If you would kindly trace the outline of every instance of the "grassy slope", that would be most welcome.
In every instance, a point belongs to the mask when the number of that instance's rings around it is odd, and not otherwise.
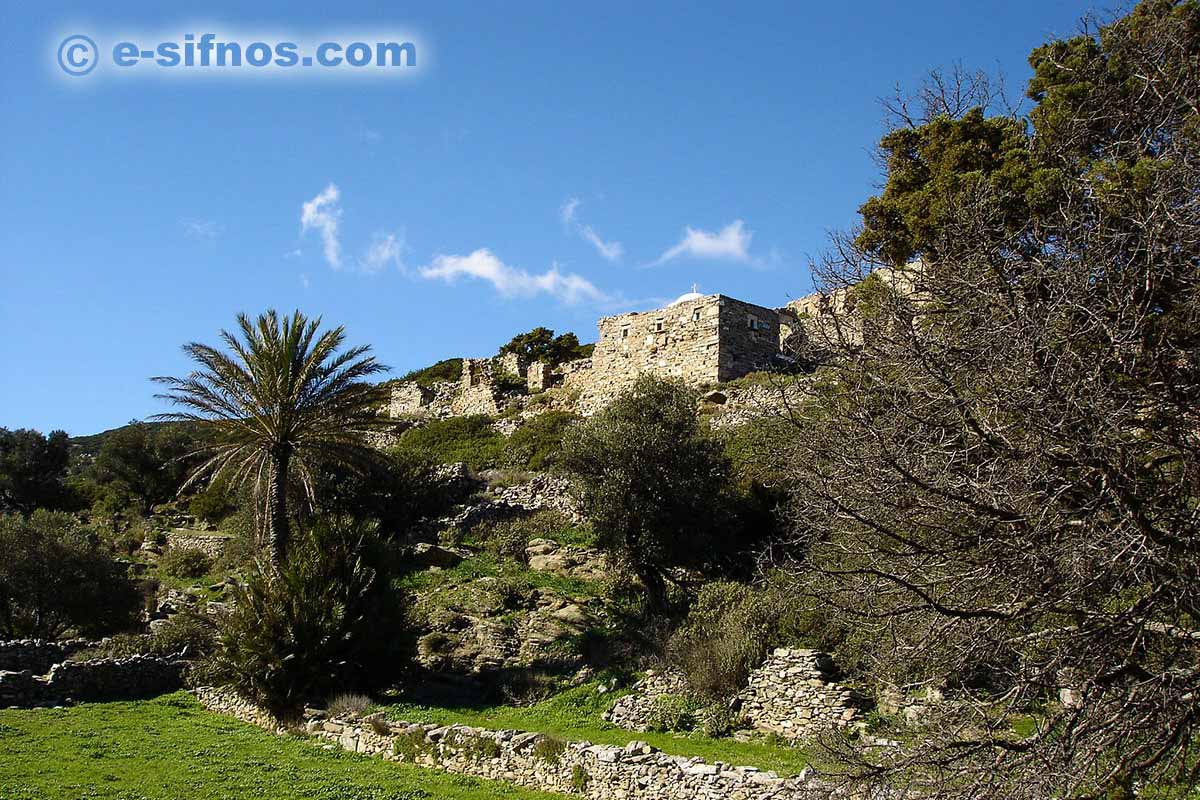
[[[59,800],[63,798],[105,798],[113,800],[279,800],[302,797],[317,800],[414,800],[418,798],[549,800],[558,796],[503,784],[393,763],[339,751],[327,751],[314,741],[273,735],[237,721],[204,711],[188,694],[180,693],[145,702],[87,704],[64,710],[0,710],[0,800]]]
[[[802,749],[760,741],[741,742],[731,739],[715,739],[697,734],[677,734],[627,731],[604,721],[600,716],[620,694],[596,692],[597,683],[571,689],[533,706],[447,707],[398,703],[385,707],[390,719],[443,724],[458,723],[493,729],[514,729],[543,732],[570,740],[586,740],[593,743],[623,745],[635,740],[645,741],[667,753],[688,756],[699,756],[710,762],[721,761],[729,764],[775,770],[784,775],[796,774],[812,760]]]

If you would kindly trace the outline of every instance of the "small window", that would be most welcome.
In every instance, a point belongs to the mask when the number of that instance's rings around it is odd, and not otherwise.
[[[697,308],[697,309],[693,310],[692,315],[692,320],[698,322],[701,318],[701,310]]]
[[[664,324],[662,320],[657,320],[655,323],[655,332],[663,332]]]
[[[621,329],[621,338],[624,339],[628,337],[629,331],[629,329],[630,328],[626,327]]]
[[[748,318],[748,330],[758,330],[758,320],[754,316],[750,315]]]

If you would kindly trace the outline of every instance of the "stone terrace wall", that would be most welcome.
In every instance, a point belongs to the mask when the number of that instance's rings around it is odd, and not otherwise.
[[[809,739],[834,728],[850,726],[860,719],[860,708],[865,704],[852,690],[835,682],[836,670],[829,655],[814,650],[781,648],[774,651],[763,664],[749,676],[747,688],[739,695],[743,710],[756,729],[775,733],[788,739]]]
[[[213,559],[218,559],[223,555],[230,542],[232,537],[220,534],[209,534],[186,530],[171,530],[166,533],[166,544],[168,548],[196,550],[201,552]]]
[[[101,642],[82,639],[55,641],[31,639],[22,640],[0,640],[0,671],[9,671],[13,672],[28,671],[39,675],[48,671],[53,665],[64,661],[74,653],[99,646]]]
[[[709,764],[700,759],[667,755],[644,743],[634,742],[624,747],[555,740],[539,733],[510,730],[489,730],[457,725],[445,726],[387,722],[378,717],[362,721],[324,718],[324,712],[308,712],[298,727],[285,725],[250,703],[221,689],[196,689],[198,700],[207,708],[277,732],[302,730],[310,736],[332,741],[344,749],[418,765],[597,800],[717,800],[723,798],[742,800],[823,800],[834,795],[830,788],[813,777],[784,778],[750,767],[733,767],[720,763]]]
[[[65,662],[54,665],[46,676],[36,676],[31,671],[0,672],[0,706],[27,706],[148,697],[176,690],[182,687],[182,665],[179,661],[153,656],[139,655],[120,659],[100,659],[77,662]]]

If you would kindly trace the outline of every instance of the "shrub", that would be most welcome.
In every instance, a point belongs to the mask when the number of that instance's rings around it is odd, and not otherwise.
[[[696,724],[696,713],[700,705],[691,697],[684,695],[665,694],[659,696],[654,699],[651,710],[647,716],[647,728],[652,731],[659,732],[686,732],[692,730]]]
[[[728,736],[745,724],[745,718],[741,713],[734,710],[726,702],[716,702],[704,707],[696,714],[702,733],[706,736],[713,738],[719,738]]]
[[[498,466],[504,438],[491,424],[490,419],[483,414],[432,421],[404,432],[399,438],[394,450],[412,456],[423,457],[440,464],[464,462],[476,471]]]
[[[503,461],[510,468],[546,471],[557,464],[562,452],[562,441],[567,429],[579,419],[576,415],[562,411],[549,411],[530,418],[510,435],[504,446]]]
[[[435,382],[456,381],[462,376],[462,358],[453,358],[439,361],[432,365],[421,369],[411,371],[400,378],[399,382],[410,381],[429,389]]]
[[[364,716],[373,704],[372,699],[365,695],[357,693],[340,693],[331,697],[327,702],[327,710],[330,717],[337,718],[355,718]]]
[[[556,764],[560,763],[562,755],[566,749],[566,743],[564,739],[549,735],[545,735],[538,739],[533,748],[533,755],[538,759],[550,764]]]
[[[392,587],[388,553],[375,524],[337,517],[319,518],[300,532],[285,562],[277,569],[257,566],[237,592],[233,609],[220,624],[219,646],[214,658],[217,668],[239,692],[278,710],[291,710],[310,699],[326,697],[332,690],[348,688],[367,690],[383,684],[397,669],[401,621],[400,595]]]
[[[570,527],[570,521],[561,513],[547,508],[528,515],[484,524],[476,527],[472,532],[472,539],[500,557],[508,558],[523,564],[527,561],[526,548],[530,540],[538,538],[554,538],[558,532]]]
[[[99,546],[100,539],[93,530],[80,524],[67,513],[38,510],[27,518],[17,514],[0,514],[0,638],[55,638],[70,631],[85,636],[105,636],[133,626],[141,607],[141,597],[136,583],[129,578],[127,565],[114,559],[110,552]]]
[[[428,748],[428,744],[425,731],[419,727],[414,727],[408,730],[395,734],[392,752],[403,760],[411,763]]]
[[[743,688],[750,672],[761,663],[772,647],[803,643],[823,649],[834,649],[840,641],[840,632],[823,616],[809,612],[789,593],[785,576],[772,574],[764,584],[756,586],[723,581],[712,582],[702,587],[687,617],[668,640],[666,651],[668,661],[682,672],[691,690],[708,699],[727,698]]]
[[[206,554],[200,550],[189,548],[171,548],[159,559],[159,568],[162,573],[170,577],[190,579],[202,577],[208,574],[213,565],[213,560]]]
[[[590,775],[580,764],[573,765],[571,782],[573,790],[580,794],[584,793],[590,781]]]

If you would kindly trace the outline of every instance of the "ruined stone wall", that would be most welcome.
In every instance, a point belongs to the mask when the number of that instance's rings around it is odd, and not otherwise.
[[[215,560],[223,556],[233,537],[222,534],[201,533],[196,531],[175,529],[166,532],[166,545],[168,549],[195,550],[202,552],[210,558]]]
[[[68,661],[56,664],[43,676],[35,675],[32,671],[0,672],[0,706],[29,706],[91,701],[102,701],[148,697],[176,690],[182,687],[182,664],[178,660],[146,655],[136,655],[128,658],[94,660],[75,662]]]
[[[761,666],[750,674],[745,691],[739,694],[743,711],[756,729],[773,733],[789,739],[810,739],[830,729],[849,726],[860,720],[863,701],[849,688],[836,682],[836,670],[829,655],[814,650],[781,648],[774,651]]]
[[[66,660],[72,654],[99,646],[101,642],[83,639],[55,641],[35,639],[22,639],[18,640],[0,640],[0,671],[30,671],[35,674],[43,674],[56,664]]]
[[[593,413],[628,387],[643,373],[678,379],[696,385],[732,380],[750,372],[770,367],[778,357],[780,336],[778,311],[713,294],[648,312],[637,312],[602,318],[598,323],[599,335],[590,363],[563,369],[563,385],[580,391],[579,411],[586,414]]]
[[[748,678],[747,687],[732,699],[753,729],[794,740],[810,740],[827,731],[853,725],[861,720],[861,708],[866,704],[852,690],[836,682],[836,671],[829,656],[814,650],[781,648],[774,651]],[[634,731],[650,730],[661,697],[687,695],[688,689],[682,675],[669,671],[664,673],[650,672],[634,686],[634,691],[618,700],[603,717],[616,725]]]
[[[488,779],[502,780],[533,788],[597,800],[716,800],[727,798],[742,800],[823,800],[833,795],[830,786],[809,775],[787,778],[751,767],[735,767],[719,762],[710,764],[698,758],[668,755],[643,742],[632,742],[624,747],[558,740],[540,733],[387,721],[376,715],[363,719],[331,719],[320,710],[308,710],[297,725],[286,725],[243,699],[222,690],[202,688],[195,691],[203,706],[277,732],[299,732],[335,743],[345,750]]]

